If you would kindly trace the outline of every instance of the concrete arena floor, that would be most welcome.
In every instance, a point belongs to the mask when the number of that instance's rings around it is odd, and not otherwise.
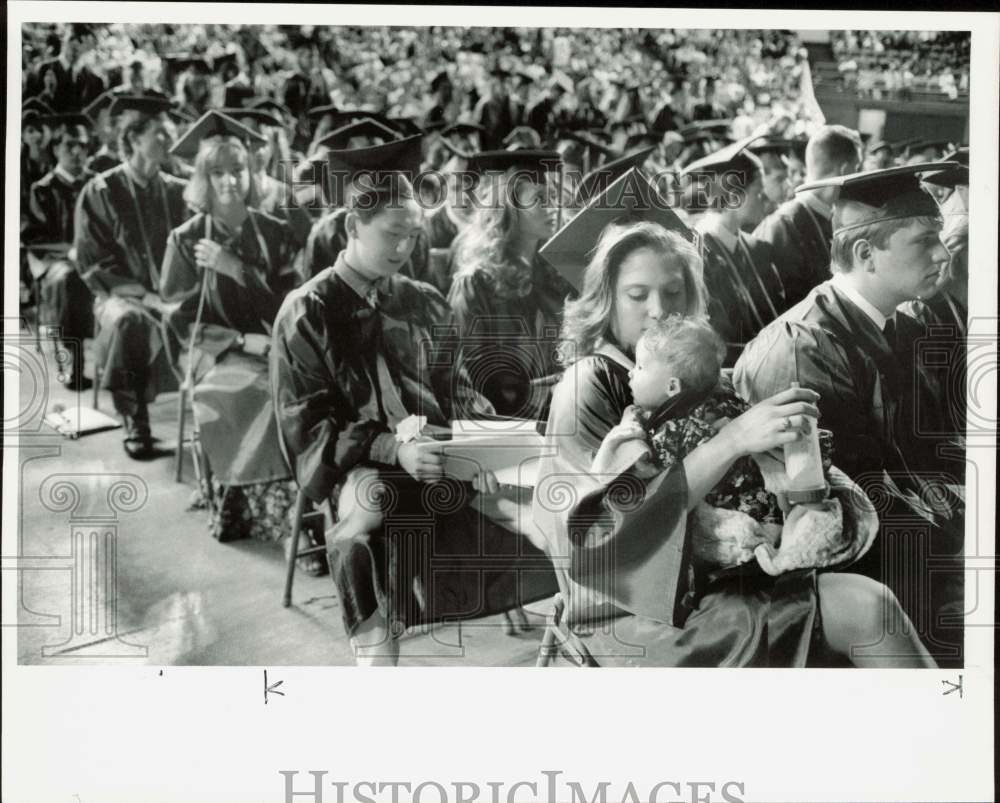
[[[281,607],[285,567],[281,545],[248,540],[221,545],[208,534],[206,512],[188,509],[195,486],[191,459],[186,459],[184,484],[175,483],[173,455],[146,462],[129,460],[121,447],[121,429],[86,435],[77,440],[64,439],[46,426],[27,420],[20,428],[20,449],[4,448],[4,459],[19,461],[20,487],[18,658],[20,664],[72,665],[97,664],[306,666],[354,664],[354,657],[342,628],[335,590],[329,577],[312,578],[297,572],[291,608]],[[529,666],[535,663],[548,602],[528,606],[529,631],[506,636],[500,616],[434,627],[426,632],[408,632],[401,641],[401,665],[496,666]],[[108,492],[118,474],[136,475],[145,485],[149,498],[133,512],[121,512],[109,527],[116,532],[117,584],[100,582],[102,562],[88,578],[91,562],[73,559],[74,549],[87,550],[87,539],[73,536],[74,528],[95,526],[86,517],[108,517]],[[44,343],[44,354],[30,357],[37,380],[28,382],[22,369],[21,410],[35,406],[45,413],[57,405],[77,405],[76,395],[57,381],[53,344]],[[150,407],[154,434],[172,449],[177,431],[176,394],[167,394]],[[58,510],[60,479],[77,487],[80,496],[74,508]],[[107,414],[112,412],[110,395],[102,391],[98,407]],[[78,403],[90,405],[93,391],[86,391]],[[86,375],[93,377],[88,340]],[[114,610],[116,622],[102,612]],[[4,555],[15,554],[10,544]]]

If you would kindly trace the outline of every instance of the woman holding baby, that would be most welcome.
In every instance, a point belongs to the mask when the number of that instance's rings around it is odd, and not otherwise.
[[[561,356],[566,372],[554,391],[546,435],[553,455],[542,459],[533,504],[534,522],[554,563],[567,606],[564,619],[572,634],[600,626],[585,647],[601,663],[629,663],[642,652],[645,663],[667,666],[792,666],[852,663],[858,666],[934,666],[917,637],[885,633],[886,615],[904,618],[893,595],[883,586],[862,576],[802,569],[769,576],[752,562],[743,564],[727,546],[725,526],[692,538],[719,486],[735,464],[751,455],[777,453],[817,423],[817,393],[793,387],[750,408],[715,408],[723,413],[746,409],[734,417],[719,417],[710,424],[715,434],[673,461],[654,458],[639,440],[624,436],[652,422],[636,410],[632,388],[662,381],[663,397],[652,401],[669,416],[691,414],[704,395],[677,382],[640,349],[640,366],[634,360],[643,334],[672,315],[704,317],[706,306],[699,253],[684,237],[650,221],[606,228],[587,266],[579,299],[566,305]],[[612,460],[594,462],[608,436],[619,441]]]

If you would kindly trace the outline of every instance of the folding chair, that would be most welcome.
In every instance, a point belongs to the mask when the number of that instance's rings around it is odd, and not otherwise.
[[[306,513],[306,507],[309,502],[308,497],[300,487],[297,493],[293,517],[293,523],[291,535],[292,547],[288,552],[286,564],[286,576],[283,594],[282,605],[287,608],[291,605],[292,597],[292,589],[296,567],[296,562],[299,558],[327,552],[325,544],[309,547],[300,551],[299,546],[303,524],[310,524],[318,518],[325,519],[323,510],[312,510]]]

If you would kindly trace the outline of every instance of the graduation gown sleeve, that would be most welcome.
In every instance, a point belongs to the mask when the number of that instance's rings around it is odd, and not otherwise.
[[[819,393],[820,427],[833,432],[834,464],[854,479],[865,473],[882,471],[887,465],[887,436],[883,392],[873,365],[859,358],[857,344],[847,343],[814,322],[781,320],[768,327],[746,347],[734,370],[734,383],[739,394],[753,404],[789,388],[794,381]]]
[[[614,479],[590,475],[590,464],[605,435],[619,420],[631,400],[625,368],[603,356],[586,357],[568,370],[554,392],[546,436],[558,455],[542,459],[534,500],[534,521],[546,539],[564,591],[569,593],[570,618],[600,618],[616,608],[679,626],[687,615],[682,601],[689,588],[689,559],[686,536],[687,485],[682,465],[648,480],[640,479],[631,467]]]
[[[107,294],[117,286],[141,281],[138,277],[132,275],[125,251],[116,237],[115,224],[117,217],[110,203],[110,196],[105,187],[104,176],[97,176],[85,185],[77,201],[75,212],[74,241],[79,269],[85,282],[93,292]]]
[[[299,485],[315,502],[324,501],[352,468],[368,460],[375,440],[380,435],[391,435],[387,424],[380,418],[374,396],[358,407],[352,398],[361,384],[369,384],[368,378],[349,371],[339,376],[335,372],[337,342],[341,334],[331,331],[330,322],[336,314],[318,293],[295,293],[285,302],[275,323],[270,365],[275,408],[287,458]]]

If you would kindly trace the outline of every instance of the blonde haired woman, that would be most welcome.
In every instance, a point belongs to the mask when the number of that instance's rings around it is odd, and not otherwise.
[[[696,559],[687,531],[688,515],[740,457],[769,452],[793,441],[817,414],[815,391],[792,388],[763,401],[731,421],[721,420],[717,435],[688,454],[681,463],[646,481],[631,468],[609,481],[591,474],[592,461],[605,436],[618,424],[633,401],[628,379],[638,339],[653,323],[672,314],[704,315],[706,304],[698,252],[684,237],[651,222],[606,228],[587,267],[580,299],[566,307],[560,358],[567,371],[554,390],[546,432],[550,457],[542,457],[534,494],[533,516],[536,529],[555,565],[568,606],[569,628],[598,623],[605,625],[589,647],[605,663],[635,663],[640,643],[647,663],[666,666],[792,666],[854,663],[859,666],[934,666],[933,662],[915,636],[885,633],[882,616],[905,617],[887,588],[860,575],[796,571],[774,578],[708,566]],[[626,611],[643,612],[624,621]]]
[[[499,414],[528,418],[540,416],[547,391],[545,380],[560,371],[555,357],[562,309],[567,299],[576,295],[574,289],[537,254],[541,245],[554,233],[558,212],[553,183],[545,177],[545,160],[558,161],[557,153],[511,151],[496,160],[508,170],[494,182],[486,182],[479,190],[479,207],[454,247],[455,272],[448,299],[458,323],[463,366],[469,371],[474,387],[490,400]]]
[[[251,169],[251,156],[240,137],[214,134],[199,140],[192,176],[183,196],[195,215],[170,233],[161,269],[160,294],[168,302],[181,302],[167,323],[181,345],[188,346],[196,319],[200,324],[192,354],[193,408],[200,432],[200,441],[212,471],[213,533],[222,541],[249,535],[277,539],[285,528],[284,516],[293,498],[288,470],[281,457],[270,394],[266,354],[270,341],[270,328],[286,293],[295,286],[297,277],[292,266],[295,250],[289,225],[258,210],[259,191]],[[243,127],[231,120],[235,132]]]

